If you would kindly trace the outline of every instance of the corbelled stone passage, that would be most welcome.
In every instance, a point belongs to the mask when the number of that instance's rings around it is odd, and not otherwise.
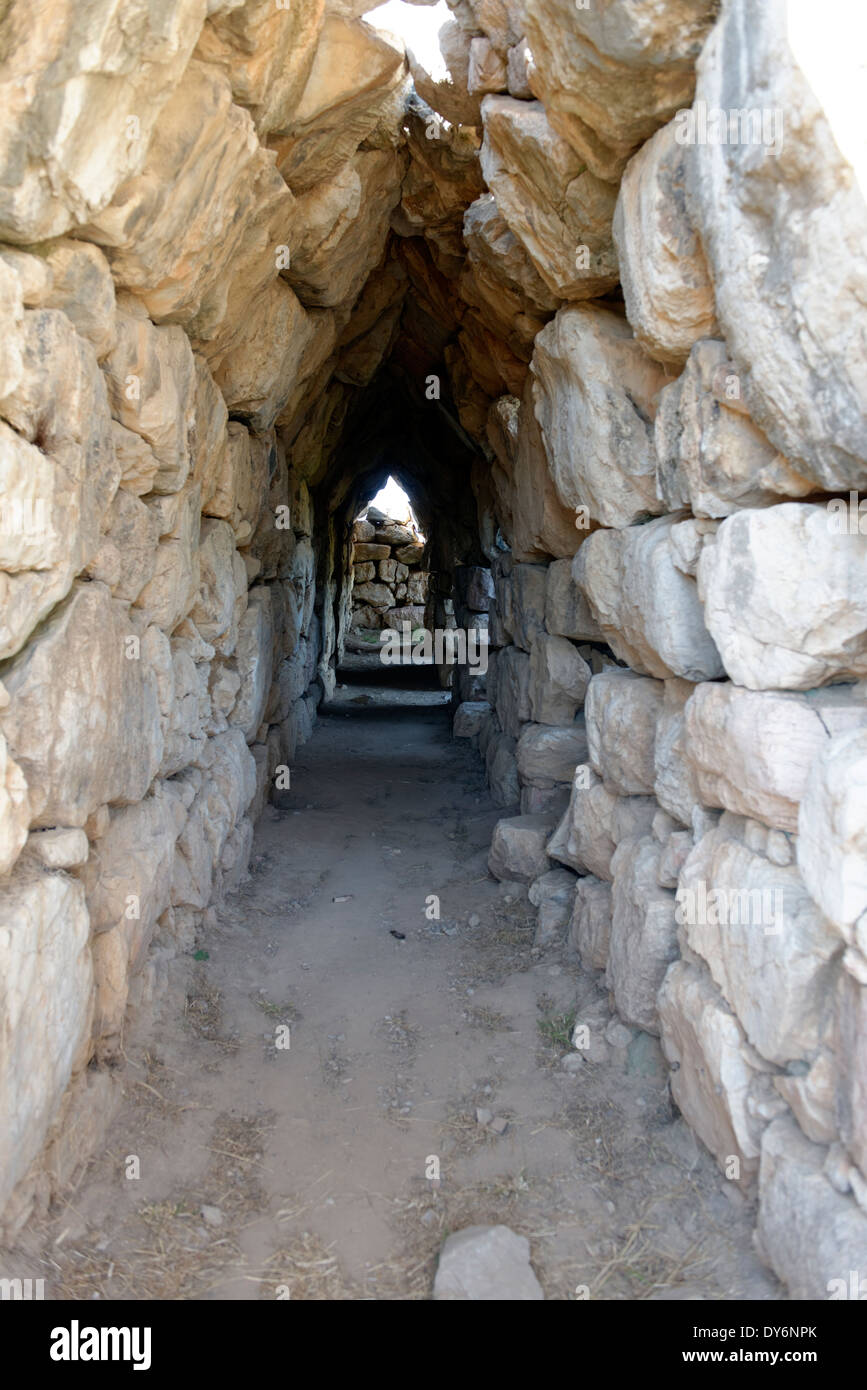
[[[238,1202],[221,1210],[219,1173],[205,1186],[204,1227],[265,1209],[250,1176],[277,1106],[284,1164],[296,1144],[311,1186],[324,1168],[350,1071],[340,1018],[382,1006],[382,1045],[402,1070],[391,1088],[366,1076],[360,1110],[393,1109],[397,1127],[353,1131],[364,1181],[374,1185],[392,1134],[431,1242],[457,1224],[521,1225],[523,1200],[567,1241],[537,1266],[545,1296],[626,1297],[617,1222],[664,1198],[631,1183],[628,1154],[667,1142],[669,1192],[691,1173],[696,1199],[657,1209],[687,1243],[650,1267],[655,1296],[827,1298],[867,1261],[867,509],[863,105],[855,7],[755,0],[451,0],[440,69],[364,18],[355,0],[8,0],[0,14],[0,1200],[4,1238],[23,1241],[70,1194],[122,1108],[125,1146],[145,1143],[128,1108],[137,1087],[183,1130],[185,1110],[218,1105],[215,1093],[173,1091],[170,1073],[234,1065],[215,1001],[239,982],[257,999],[237,1025],[258,1041],[232,1074],[249,1108],[208,1132],[209,1151],[231,1155]],[[402,622],[486,636],[484,663],[459,662],[450,673],[454,743],[441,736],[443,713],[347,709],[336,676],[355,634]],[[478,1189],[446,1228],[425,1154],[402,1133],[430,1102],[458,1155],[470,1105]],[[328,1104],[266,1071],[256,1025],[303,1026],[318,1016]],[[419,1042],[411,1024],[373,985],[383,971],[410,988],[464,1108],[447,1108],[431,1063],[409,1084]],[[425,543],[355,518],[390,475],[409,494]],[[715,1284],[689,1261],[709,1213],[741,1243]],[[352,1296],[430,1296],[425,1254],[398,1280],[354,1283]],[[284,980],[309,979],[302,1009],[262,996],[271,959]],[[142,1073],[159,1010],[175,1067]],[[357,1207],[351,1221],[359,1267],[383,1244]],[[558,1207],[514,1174],[564,1170]],[[511,1144],[512,1187],[492,1196],[494,1144]],[[593,1234],[577,1259],[566,1234],[575,1211]],[[437,1298],[464,1287],[455,1246]],[[360,937],[335,951],[332,936],[349,911]],[[467,1053],[443,1020],[461,998]],[[522,1267],[515,1297],[539,1297],[536,1277]],[[196,1036],[179,1031],[178,981]],[[619,1140],[604,1116],[629,1102]],[[145,1272],[119,1296],[151,1297]],[[483,1249],[525,1249],[484,1231]],[[332,1267],[316,1250],[292,1269]]]

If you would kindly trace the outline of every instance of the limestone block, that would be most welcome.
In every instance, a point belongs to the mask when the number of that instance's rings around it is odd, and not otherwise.
[[[590,669],[574,645],[565,638],[538,631],[532,641],[529,665],[529,684],[528,689],[530,718],[537,723],[549,725],[567,725],[571,723],[582,706],[591,676]]]
[[[152,576],[140,591],[133,606],[165,632],[172,632],[193,608],[202,578],[200,541],[201,497],[199,484],[188,484],[180,492],[154,499],[148,505],[160,538],[153,564]]]
[[[740,1026],[704,970],[681,959],[670,967],[657,997],[663,1051],[673,1069],[670,1079],[671,1092],[684,1117],[724,1169],[730,1171],[743,1189],[751,1185],[758,1170],[763,1120],[756,1110],[756,1099],[770,1082],[762,1062],[751,1049]]]
[[[93,978],[89,945],[89,923],[83,888],[74,878],[23,866],[0,886],[0,1011],[3,1045],[0,1049],[0,1108],[5,1120],[0,1132],[0,1206],[4,1206],[14,1187],[40,1152],[74,1069],[85,1064],[92,1009]]]
[[[115,290],[109,265],[99,248],[84,241],[63,239],[52,243],[45,250],[46,264],[51,274],[51,288],[42,300],[42,307],[62,310],[69,318],[79,335],[90,343],[97,358],[101,360],[113,349],[116,336]]]
[[[507,62],[487,37],[475,37],[470,40],[467,82],[467,90],[472,95],[502,92],[507,91]]]
[[[546,581],[545,614],[545,626],[550,633],[575,640],[592,641],[602,640],[602,634],[591,612],[585,596],[573,579],[571,559],[565,558],[553,561],[548,567]]]
[[[31,813],[27,784],[21,769],[10,755],[5,738],[0,733],[0,875],[9,873],[27,839]]]
[[[613,669],[593,676],[587,689],[585,708],[589,763],[610,790],[624,796],[654,794],[656,728],[663,707],[664,688],[661,682],[621,669]]]
[[[718,108],[739,114],[739,138],[725,143],[684,126],[682,139],[690,139],[688,177],[692,214],[698,227],[714,283],[718,317],[740,380],[742,398],[756,424],[799,474],[812,479],[820,491],[867,487],[867,417],[862,349],[854,351],[848,327],[864,295],[863,265],[858,251],[867,230],[867,209],[856,172],[861,158],[850,113],[862,90],[860,15],[847,7],[832,16],[807,6],[794,17],[790,5],[774,0],[757,11],[749,0],[728,4],[698,60],[696,96],[707,114]],[[839,61],[827,65],[824,56],[830,33]],[[786,121],[783,113],[796,111],[797,122]]]
[[[497,806],[503,808],[519,805],[520,795],[517,766],[515,754],[516,742],[505,732],[494,732],[487,744],[484,753],[487,780],[492,801]]]
[[[569,935],[570,946],[579,956],[584,970],[604,970],[607,964],[612,920],[612,889],[610,884],[590,875],[577,879]]]
[[[543,816],[518,816],[498,821],[494,829],[488,863],[490,871],[497,879],[531,883],[549,870],[549,864],[544,847],[553,827],[551,820]]]
[[[639,838],[631,837],[620,841],[611,859],[611,872],[613,877],[611,930],[605,979],[613,992],[617,1010],[622,1020],[656,1036],[660,1032],[656,998],[668,967],[679,955],[674,893],[658,885],[660,847],[652,835]]]
[[[554,783],[571,783],[577,765],[586,764],[588,751],[586,730],[582,718],[569,725],[558,727],[545,724],[527,724],[518,739],[516,755],[519,774],[522,780],[550,787]]]
[[[867,911],[867,729],[834,736],[822,746],[811,766],[798,813],[797,863],[810,895],[851,944],[859,930],[854,926]]]
[[[529,698],[530,668],[530,657],[517,647],[507,647],[498,654],[495,667],[496,683],[493,699],[502,730],[517,741],[523,727],[531,718]],[[489,659],[489,679],[491,668]]]
[[[189,613],[205,641],[212,645],[222,656],[230,656],[234,651],[238,633],[238,627],[246,605],[247,588],[246,571],[236,548],[232,529],[227,523],[217,520],[205,519],[202,524],[199,557],[201,582],[198,599]]]
[[[43,625],[37,638],[4,669],[4,684],[11,700],[0,713],[0,726],[29,787],[34,826],[82,826],[98,805],[137,802],[144,796],[162,759],[163,740],[155,670],[149,661],[146,637],[123,604],[113,599],[101,583],[74,584],[72,592]]]
[[[152,447],[158,465],[151,489],[159,494],[177,492],[188,478],[191,462],[191,440],[195,416],[196,370],[189,341],[182,328],[172,325],[156,328],[148,320],[117,311],[117,343],[103,364],[112,414],[123,426],[142,437]]]
[[[753,690],[776,688],[806,690],[831,682],[867,676],[867,535],[833,534],[825,506],[792,502],[759,510],[746,510],[726,519],[702,550],[698,566],[698,584],[706,621],[729,676],[738,684]]]
[[[256,586],[249,591],[247,607],[240,621],[234,660],[241,679],[241,687],[228,722],[241,728],[248,743],[252,742],[261,723],[272,681],[273,649],[273,633],[271,615],[270,586]]]
[[[825,1032],[833,993],[832,981],[841,944],[838,934],[813,903],[795,866],[779,867],[746,846],[741,819],[726,812],[718,826],[706,833],[693,849],[681,872],[678,890],[678,918],[690,947],[707,962],[711,975],[743,1027],[750,1042],[764,1058],[779,1065],[814,1055]]]
[[[528,895],[531,904],[538,909],[534,942],[535,946],[543,948],[562,940],[570,923],[578,879],[569,869],[551,869],[531,884]]]
[[[774,828],[794,833],[798,828],[798,808],[811,779],[814,762],[834,736],[863,728],[867,722],[867,702],[860,687],[841,687],[804,693],[763,691],[754,692],[726,683],[697,685],[685,708],[685,756],[703,805],[722,808],[757,819]]]
[[[676,675],[695,681],[715,679],[724,673],[719,654],[706,626],[695,582],[678,567],[673,538],[678,519],[662,516],[641,526],[593,532],[581,547],[573,563],[573,577],[584,592],[594,616],[615,655],[642,674],[664,679]]]
[[[612,881],[611,859],[617,846],[622,839],[648,834],[658,806],[651,797],[619,797],[608,790],[588,765],[579,765],[574,773],[569,806],[548,846],[549,856],[581,873],[590,873],[603,880]]]
[[[697,339],[713,337],[717,332],[712,284],[701,243],[687,212],[685,183],[686,149],[677,141],[677,122],[670,122],[651,137],[629,161],[620,186],[613,227],[627,317],[639,343],[650,356],[666,365],[682,366]]]
[[[567,508],[587,507],[590,519],[606,526],[625,527],[663,509],[656,492],[656,455],[653,428],[657,397],[666,380],[664,370],[637,344],[625,319],[599,306],[571,306],[561,310],[536,338],[532,362],[533,397],[549,467],[560,499]]]
[[[717,13],[713,0],[678,0],[661,6],[649,0],[623,7],[609,0],[578,9],[567,0],[525,0],[523,7],[524,32],[533,56],[529,85],[548,110],[551,122],[598,177],[616,182],[631,152],[691,100],[694,83],[694,64]]]
[[[114,0],[62,0],[48,12],[37,12],[17,0],[4,9],[2,43],[5,59],[0,105],[5,117],[0,137],[0,239],[25,244],[55,237],[84,222],[108,203],[118,186],[142,167],[151,133],[162,108],[183,75],[206,14],[206,0],[161,0],[155,4],[118,7]]]
[[[240,822],[256,791],[256,765],[240,729],[233,728],[209,740],[203,758],[203,769],[194,782],[195,795],[183,830],[177,841],[172,881],[172,904],[203,908],[219,897],[222,873],[220,862],[230,836]]]
[[[453,737],[460,738],[472,738],[477,737],[481,730],[482,723],[490,716],[491,707],[487,701],[478,701],[474,702],[464,702],[456,708],[452,726]]]
[[[852,1197],[836,1192],[823,1171],[826,1150],[806,1140],[792,1119],[785,1115],[775,1120],[765,1131],[762,1142],[759,1181],[758,1237],[763,1251],[779,1278],[786,1284],[791,1299],[814,1300],[863,1298],[863,1273],[867,1266],[867,1216]],[[856,1270],[854,1291],[849,1273]]]
[[[573,300],[592,298],[612,288],[618,281],[617,261],[611,231],[616,198],[616,187],[599,179],[550,124],[543,103],[518,101],[509,96],[487,95],[482,102],[484,137],[480,158],[483,175],[511,232],[522,244],[542,280],[556,297]]]

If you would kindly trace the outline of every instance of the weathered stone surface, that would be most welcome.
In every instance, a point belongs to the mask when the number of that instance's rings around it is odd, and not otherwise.
[[[600,178],[617,180],[630,153],[691,99],[694,83],[694,63],[717,12],[713,0],[676,0],[661,6],[649,0],[623,7],[609,0],[576,9],[568,0],[524,0],[524,31],[534,59],[529,82],[534,94],[544,102],[553,124]]]
[[[861,1280],[867,1264],[867,1216],[852,1197],[836,1193],[823,1170],[826,1150],[806,1140],[790,1117],[783,1116],[767,1127],[762,1140],[759,1186],[758,1237],[771,1266],[786,1285],[791,1299],[820,1300],[863,1297]],[[851,1290],[850,1270],[856,1272],[856,1293]]]
[[[832,534],[826,507],[792,502],[760,510],[746,510],[726,519],[703,548],[698,567],[698,584],[706,621],[730,678],[752,690],[776,688],[805,690],[835,681],[867,676],[867,535]]]
[[[532,905],[538,908],[534,945],[543,948],[562,939],[570,922],[577,880],[575,875],[567,869],[551,869],[531,884],[528,896]]]
[[[421,99],[453,125],[478,126],[481,121],[479,96],[468,92],[470,52],[470,39],[457,21],[448,21],[439,29],[438,40],[442,61],[435,77],[431,76],[417,56],[410,50],[407,55],[410,71],[416,91]]]
[[[519,776],[524,780],[547,786],[557,783],[570,783],[577,765],[587,763],[587,734],[582,720],[560,727],[543,724],[527,724],[518,740],[516,753]]]
[[[740,1026],[704,970],[681,959],[669,968],[657,998],[663,1052],[673,1069],[670,1078],[671,1092],[684,1117],[725,1170],[731,1171],[742,1188],[750,1186],[757,1171],[763,1123],[755,1108],[755,1100],[770,1083],[762,1064],[750,1048]],[[730,1160],[738,1160],[737,1174]]]
[[[335,328],[332,316],[326,311],[306,312],[290,287],[279,278],[261,292],[234,325],[231,340],[212,356],[207,354],[216,381],[232,414],[245,420],[252,430],[267,431],[304,383],[328,358],[334,345]]]
[[[820,748],[810,767],[799,810],[797,855],[798,867],[810,894],[826,915],[851,943],[855,923],[867,912],[867,729],[834,736]]]
[[[655,490],[656,458],[652,424],[656,409],[656,398],[666,379],[662,368],[648,357],[633,337],[626,321],[610,311],[593,305],[563,308],[536,338],[532,362],[533,396],[549,466],[560,500],[569,508],[587,507],[590,519],[607,526],[625,527],[663,509]]]
[[[232,84],[232,97],[240,106],[249,107],[261,139],[284,128],[302,95],[314,58],[325,9],[324,0],[302,0],[289,6],[277,6],[270,0],[248,0],[242,5],[209,6],[209,17],[199,37],[195,55],[204,61],[224,69]]]
[[[517,645],[527,652],[531,650],[534,634],[544,632],[546,570],[544,566],[528,564],[514,564],[510,578],[510,599],[507,617],[504,610],[504,620],[507,630]]]
[[[834,688],[802,694],[779,692],[752,692],[727,683],[698,685],[685,707],[685,758],[693,774],[701,801],[707,806],[720,807],[755,818],[772,827],[792,832],[798,829],[798,808],[810,780],[812,764],[833,736],[862,728],[867,724],[867,703],[860,688]]]
[[[47,869],[62,869],[77,868],[86,863],[89,853],[89,844],[87,835],[83,829],[57,829],[36,830],[28,837],[27,848],[28,856],[34,858]]]
[[[680,875],[678,891],[678,922],[683,926],[689,946],[706,961],[715,982],[742,1025],[749,1040],[766,1059],[779,1065],[814,1055],[824,1032],[832,997],[833,957],[840,954],[840,937],[811,900],[795,866],[779,867],[745,845],[743,821],[727,812],[717,827],[705,834],[692,851]]]
[[[685,183],[686,149],[676,141],[676,124],[671,122],[653,135],[630,160],[621,183],[613,224],[613,230],[627,317],[639,343],[650,356],[666,365],[682,366],[696,341],[717,333],[712,285],[701,243],[687,213]]]
[[[20,768],[9,754],[5,738],[0,733],[0,874],[7,874],[12,867],[27,839],[31,812],[26,780]]]
[[[739,381],[725,343],[710,337],[694,343],[681,376],[660,392],[654,429],[657,458],[656,488],[659,496],[672,511],[688,506],[699,517],[725,517],[741,506],[764,506],[786,496],[801,497],[813,491],[813,484],[799,474],[765,437],[746,413],[740,396]]]
[[[237,641],[234,653],[234,662],[241,680],[238,696],[229,718],[230,724],[240,726],[248,743],[252,742],[263,717],[272,679],[273,653],[273,631],[270,589],[266,586],[256,586],[248,592],[246,609],[240,620]]]
[[[142,438],[150,445],[157,460],[157,471],[152,481],[152,490],[159,493],[177,492],[189,475],[191,458],[191,435],[194,427],[196,372],[189,340],[181,328],[173,325],[156,328],[148,320],[117,312],[117,343],[103,364],[112,413],[119,423]]]
[[[149,657],[152,648],[146,633],[132,621],[125,605],[115,600],[101,583],[78,584],[42,627],[38,638],[5,667],[3,680],[11,701],[0,713],[0,723],[11,752],[28,782],[34,826],[82,826],[96,807],[108,803],[128,804],[143,798],[161,761],[163,745],[155,672]]]
[[[570,947],[578,953],[584,969],[604,970],[607,964],[612,918],[612,886],[590,874],[577,880],[569,936]]]
[[[452,725],[452,733],[454,737],[467,738],[477,737],[480,732],[482,724],[490,717],[491,707],[487,701],[476,701],[474,702],[464,702],[456,709]]]
[[[46,249],[46,265],[51,274],[51,289],[42,299],[42,307],[58,309],[66,314],[81,337],[90,342],[98,359],[104,358],[114,346],[116,334],[115,292],[110,267],[99,248],[83,241],[64,239],[53,243]]]
[[[833,1070],[835,1118],[848,1151],[863,1175],[867,1169],[867,986],[845,970],[840,973],[837,989],[835,1039],[836,1066]]]
[[[172,632],[194,606],[201,581],[200,548],[201,497],[199,484],[187,484],[181,492],[164,497],[156,497],[149,505],[160,540],[155,557],[152,576],[140,591],[134,605],[149,622],[157,624],[163,631]]]
[[[83,569],[98,547],[102,519],[117,487],[120,469],[115,457],[105,385],[90,345],[79,337],[64,314],[56,310],[34,310],[23,313],[20,333],[15,336],[17,367],[14,388],[0,402],[0,412],[10,424],[0,423],[0,570],[0,659],[16,653],[35,627],[68,592],[75,575]]]
[[[701,805],[697,783],[685,753],[685,706],[694,689],[693,683],[677,678],[665,680],[662,706],[657,718],[654,752],[654,793],[661,807],[676,820],[685,825],[692,825],[694,807]]]
[[[654,794],[656,726],[662,710],[664,691],[662,683],[622,669],[614,669],[593,676],[586,693],[585,708],[589,763],[610,790],[624,796]]]
[[[657,1036],[660,1032],[656,999],[668,966],[679,957],[674,893],[658,885],[660,847],[652,836],[620,840],[611,860],[611,872],[613,877],[611,929],[605,978],[613,992],[618,1013],[623,1020]]]
[[[0,886],[0,1014],[3,1020],[3,1045],[0,1049],[0,1109],[5,1119],[0,1131],[0,1206],[4,1206],[14,1187],[40,1152],[74,1068],[83,1065],[91,1018],[93,977],[89,948],[89,922],[83,887],[71,877],[23,867]]]
[[[573,579],[571,559],[562,558],[553,562],[547,569],[545,607],[545,626],[550,633],[576,640],[601,640],[602,633],[592,615],[585,596]]]
[[[578,300],[602,294],[616,285],[619,273],[610,229],[616,201],[616,188],[593,175],[584,161],[551,127],[542,103],[517,101],[508,96],[488,95],[482,101],[484,137],[480,158],[486,183],[496,198],[498,209],[550,291],[559,298]]]
[[[576,647],[565,638],[538,632],[534,637],[530,653],[528,694],[530,718],[537,723],[549,725],[569,725],[582,705],[591,677],[590,668],[580,655]]]
[[[225,859],[234,861],[231,851],[231,836],[256,792],[256,765],[240,729],[232,729],[209,740],[203,758],[203,772],[185,775],[195,793],[184,828],[177,841],[172,882],[172,904],[204,909],[221,891]]]
[[[494,829],[488,861],[489,870],[497,879],[531,883],[549,870],[549,864],[545,846],[552,829],[552,819],[539,815],[524,815],[499,820]]]
[[[298,229],[292,239],[290,266],[285,276],[305,305],[334,306],[346,301],[352,303],[381,257],[391,211],[400,197],[401,160],[393,150],[362,150],[329,180],[318,184],[297,200],[294,222]]]
[[[612,881],[611,859],[617,846],[623,838],[647,835],[658,807],[652,797],[618,797],[607,789],[589,766],[579,765],[574,775],[569,806],[548,845],[549,856],[581,873],[590,873],[601,879]]]
[[[206,15],[206,0],[161,0],[157,5],[134,3],[119,9],[114,0],[64,0],[47,14],[17,2],[4,8],[2,38],[5,61],[0,98],[4,119],[0,137],[0,238],[18,243],[31,243],[62,234],[106,205],[122,180],[141,169],[154,123],[183,73]]]
[[[755,11],[749,0],[728,3],[699,60],[696,96],[708,115],[718,108],[739,118],[741,138],[696,140],[688,155],[692,207],[714,282],[718,317],[740,377],[743,398],[756,423],[799,473],[814,480],[820,490],[867,486],[867,443],[862,351],[853,352],[849,326],[864,295],[863,264],[858,252],[867,228],[867,210],[855,170],[859,160],[850,113],[862,85],[856,57],[859,47],[854,15],[840,16],[835,45],[839,61],[826,65],[827,16],[807,7],[794,21],[788,5],[776,0]],[[809,235],[804,235],[803,215],[809,218]]]
[[[198,599],[189,613],[204,640],[210,644],[223,656],[230,656],[234,651],[238,634],[238,626],[246,605],[247,587],[246,571],[242,560],[236,549],[232,529],[227,523],[206,518],[202,524],[199,557],[201,584]]]
[[[433,1294],[434,1301],[543,1301],[544,1294],[530,1263],[530,1245],[527,1239],[501,1225],[468,1227],[448,1237],[440,1254]]]
[[[467,82],[467,89],[471,95],[503,92],[507,90],[507,66],[505,58],[500,54],[487,37],[475,37],[470,40]]]
[[[679,523],[676,518],[660,517],[642,526],[595,532],[585,540],[573,562],[573,577],[586,596],[592,612],[614,654],[640,673],[663,679],[676,675],[695,681],[714,679],[724,674],[719,654],[707,629],[695,582],[678,567],[672,536]]]
[[[325,19],[311,69],[301,97],[283,131],[271,138],[281,173],[295,195],[301,194],[337,171],[381,122],[396,129],[403,112],[404,49],[400,41],[363,23],[352,23],[333,14]]]
[[[519,805],[520,795],[515,750],[516,744],[515,739],[503,732],[493,731],[484,749],[485,770],[492,801],[497,806],[501,808],[513,807]]]
[[[493,467],[491,477],[500,512],[515,558],[520,561],[533,561],[549,555],[571,556],[581,540],[574,526],[574,516],[563,506],[546,463],[543,443],[533,408],[532,383],[528,375],[521,400],[509,395],[500,396],[491,406],[487,418],[486,436],[496,456],[498,467]]]
[[[363,541],[355,544],[353,551],[353,559],[358,562],[381,561],[390,559],[390,546],[386,543],[380,543]]]
[[[463,222],[463,235],[468,254],[470,271],[461,278],[461,295],[476,307],[493,330],[500,333],[514,350],[525,354],[534,334],[558,307],[558,299],[539,274],[522,243],[511,230],[492,193],[484,193],[466,209]]]
[[[516,647],[509,647],[489,657],[488,689],[493,692],[492,697],[500,724],[505,733],[517,741],[524,726],[531,719],[529,697],[530,673],[530,656]],[[491,682],[492,662],[496,682]]]

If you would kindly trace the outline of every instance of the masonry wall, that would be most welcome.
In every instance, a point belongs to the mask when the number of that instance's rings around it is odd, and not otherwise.
[[[0,18],[0,594],[0,1201],[8,1233],[68,1182],[109,1113],[128,1031],[245,872],[254,821],[331,688],[348,575],[346,515],[383,462],[379,434],[401,440],[442,554],[432,559],[434,625],[487,625],[494,654],[488,680],[457,672],[455,732],[478,739],[503,816],[492,847],[492,871],[530,887],[544,940],[569,940],[577,968],[605,971],[619,1020],[660,1039],[676,1104],[734,1181],[758,1198],[758,1240],[794,1296],[826,1298],[829,1281],[867,1267],[867,529],[858,507],[867,479],[863,340],[865,207],[855,168],[851,117],[859,76],[845,12],[812,14],[783,0],[595,0],[458,0],[441,40],[449,76],[434,82],[415,57],[359,21],[352,3],[191,0],[13,3]]]

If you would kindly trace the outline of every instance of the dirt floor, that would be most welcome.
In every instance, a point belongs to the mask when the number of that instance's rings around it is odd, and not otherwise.
[[[250,879],[191,955],[182,958],[147,1045],[131,1043],[125,1099],[104,1147],[68,1200],[27,1236],[15,1271],[45,1276],[48,1299],[429,1299],[439,1250],[448,1233],[473,1223],[503,1222],[530,1238],[534,1266],[548,1299],[778,1299],[782,1292],[752,1251],[753,1208],[722,1175],[673,1110],[656,1046],[646,1036],[602,1062],[578,1061],[569,1037],[576,1018],[600,1029],[609,1016],[602,977],[583,973],[572,955],[533,949],[534,910],[487,875],[486,854],[498,812],[489,801],[478,754],[450,737],[449,713],[436,690],[395,696],[354,684],[321,716],[312,740],[300,752],[282,808],[268,807],[257,830]],[[140,1178],[127,1178],[129,1155],[140,1157]]]

